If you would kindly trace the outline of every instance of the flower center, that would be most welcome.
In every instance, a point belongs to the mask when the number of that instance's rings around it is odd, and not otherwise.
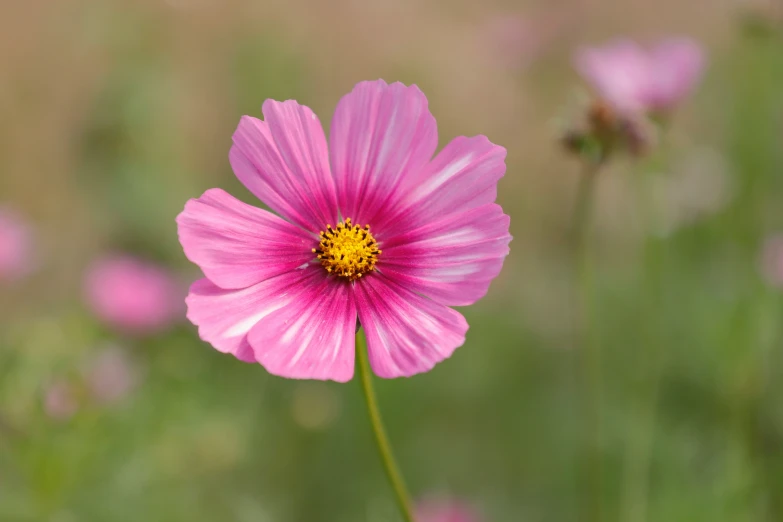
[[[363,227],[353,224],[350,218],[346,218],[344,222],[340,222],[335,229],[328,224],[325,231],[320,231],[320,242],[318,248],[312,249],[323,267],[330,273],[346,278],[350,281],[354,281],[366,273],[374,270],[378,257],[381,253],[368,225]]]

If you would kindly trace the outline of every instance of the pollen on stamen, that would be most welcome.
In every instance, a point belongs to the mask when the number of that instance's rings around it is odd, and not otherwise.
[[[334,229],[330,224],[326,224],[326,231],[320,231],[320,240],[318,248],[313,248],[312,253],[317,254],[316,257],[328,273],[354,281],[369,272],[374,271],[377,260],[381,252],[375,239],[370,232],[369,225],[362,226],[358,224],[354,224],[350,218],[346,218],[344,222],[339,222]]]

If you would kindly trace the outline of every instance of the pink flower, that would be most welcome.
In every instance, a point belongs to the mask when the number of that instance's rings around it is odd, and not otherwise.
[[[556,38],[570,25],[571,13],[568,9],[556,8],[534,14],[524,15],[517,13],[498,13],[491,15],[478,27],[479,42],[485,51],[485,60],[502,68],[513,70],[521,70],[529,66],[546,52]]]
[[[429,111],[426,98],[417,87],[380,81],[359,83],[336,107],[328,145],[318,117],[308,108],[293,101],[263,103],[265,122],[245,115],[235,132],[229,158],[239,180],[281,217],[241,202],[219,189],[210,189],[200,198],[189,201],[177,219],[180,241],[188,258],[201,267],[206,277],[194,283],[187,299],[189,319],[199,327],[199,336],[217,349],[249,362],[259,361],[269,372],[283,377],[349,381],[354,374],[354,337],[358,318],[367,333],[370,364],[377,375],[388,378],[425,373],[463,344],[468,326],[463,316],[448,306],[470,305],[485,295],[509,250],[509,219],[495,202],[498,181],[505,172],[505,150],[483,136],[454,139],[433,159],[438,140],[436,121]]]
[[[32,234],[28,226],[17,212],[7,207],[0,207],[0,281],[17,279],[30,270],[32,259]]]
[[[473,508],[457,500],[446,498],[431,498],[418,503],[415,516],[416,522],[480,522],[480,518]]]
[[[623,112],[656,112],[670,110],[693,90],[700,78],[704,67],[704,56],[701,47],[689,38],[665,39],[648,50],[629,40],[618,40],[603,47],[582,49],[576,55],[576,67],[585,79],[590,83],[600,96]]]
[[[129,333],[148,334],[163,330],[177,320],[182,311],[182,293],[172,274],[163,268],[145,261],[128,256],[113,256],[99,260],[90,268],[85,281],[85,299],[97,317],[114,327]]]
[[[511,14],[507,15],[495,15],[488,19],[481,28],[481,35],[487,47],[487,58],[494,59],[501,66],[507,68],[524,68],[537,52],[540,45],[540,31],[536,32],[536,28],[532,27],[528,20],[519,15]]]
[[[783,234],[776,234],[767,238],[763,246],[761,257],[761,271],[764,278],[769,285],[778,288],[783,288]]]
[[[79,405],[74,388],[67,380],[55,380],[46,388],[43,403],[45,413],[50,417],[57,420],[65,420],[70,418],[78,411]]]
[[[91,396],[100,403],[109,404],[120,401],[128,395],[136,386],[139,380],[139,373],[125,351],[118,347],[109,347],[102,352],[92,361],[85,375],[85,380]]]

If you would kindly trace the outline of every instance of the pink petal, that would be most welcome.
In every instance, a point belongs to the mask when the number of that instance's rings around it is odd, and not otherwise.
[[[202,269],[207,278],[222,288],[231,289],[244,288],[264,280],[292,270],[312,260],[311,248],[317,244],[316,239],[305,231],[264,210],[243,203],[220,189],[210,189],[199,198],[188,201],[183,212],[177,218],[180,241],[187,257]]]
[[[235,173],[242,183],[262,201],[281,216],[315,233],[327,223],[335,223],[337,216],[337,207],[333,181],[329,169],[326,141],[320,122],[311,110],[292,101],[278,102],[267,100],[263,105],[264,114],[268,121],[263,121],[247,116],[243,116],[233,137],[234,145],[228,155]]]
[[[33,260],[33,234],[29,225],[15,209],[0,204],[0,281],[17,279],[25,275],[30,271]]]
[[[576,56],[576,68],[585,79],[597,92],[600,96],[620,110],[630,112],[646,109],[647,98],[647,90],[650,83],[651,69],[651,63],[645,51],[637,44],[628,40],[619,40],[603,47],[580,49]]]
[[[371,367],[378,376],[386,378],[410,376],[430,370],[437,363],[450,356],[456,348],[464,343],[468,324],[462,315],[456,311],[412,292],[379,274],[375,273],[361,280],[355,285],[359,318],[366,332]]]
[[[416,184],[420,170],[431,158],[437,146],[437,127],[434,117],[430,114],[426,97],[416,86],[407,87],[399,83],[388,85],[382,80],[372,82],[362,82],[356,85],[352,92],[342,98],[336,109],[331,128],[330,147],[333,171],[337,186],[338,197],[343,217],[351,217],[355,223],[375,225],[374,220],[394,205],[406,187]]]
[[[509,251],[508,245],[512,238],[509,233],[510,218],[496,204],[488,204],[466,212],[458,213],[398,236],[384,244],[378,267],[385,276],[414,291],[445,305],[456,306],[472,304],[485,295],[492,280],[499,274],[505,258]]]
[[[478,522],[482,519],[473,507],[462,500],[457,498],[441,497],[432,497],[417,502],[416,507],[416,522]]]
[[[250,331],[249,340],[257,359],[270,373],[287,378],[329,380],[345,382],[352,378],[354,371],[354,336],[356,329],[356,306],[351,285],[341,279],[328,276],[319,266],[317,275],[298,285],[291,300],[285,305],[262,319]]]
[[[307,269],[294,270],[241,290],[224,290],[205,278],[193,283],[186,301],[188,307],[187,318],[198,327],[200,338],[209,343],[216,349],[224,353],[230,353],[247,362],[255,362],[255,357],[247,339],[248,332],[263,318],[292,300],[297,287],[322,272],[321,266],[312,266]]]
[[[330,169],[328,148],[322,125],[311,109],[292,100],[281,102],[267,99],[264,103],[262,110],[281,157],[292,174],[302,181],[302,187],[307,195],[307,200],[314,205],[318,227],[336,221],[338,208],[335,184]]]
[[[704,53],[701,47],[694,41],[684,38],[671,38],[663,41],[654,48],[651,54],[653,70],[649,95],[649,103],[653,108],[666,109],[679,102],[692,91],[701,77],[704,67]]]
[[[157,333],[171,326],[182,317],[182,298],[184,291],[174,274],[165,267],[128,255],[112,255],[98,259],[89,267],[84,280],[84,297],[88,306],[97,317],[108,324],[127,333],[142,335]]]
[[[493,144],[484,136],[454,138],[418,175],[418,182],[404,197],[397,212],[381,218],[375,226],[379,240],[394,235],[396,231],[406,231],[451,213],[457,213],[486,204],[495,202],[497,194],[497,183],[504,174],[506,169],[505,161],[506,151],[503,147]]]

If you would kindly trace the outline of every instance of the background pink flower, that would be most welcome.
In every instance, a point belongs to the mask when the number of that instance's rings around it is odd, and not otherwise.
[[[49,384],[44,391],[44,396],[43,405],[45,413],[50,417],[57,420],[65,420],[73,416],[79,410],[79,402],[76,395],[76,392],[72,384],[66,380],[62,380],[58,379]]]
[[[16,279],[24,275],[30,270],[32,261],[32,233],[29,226],[17,212],[8,207],[0,206],[0,281]]]
[[[481,522],[482,520],[473,508],[461,500],[444,497],[432,497],[434,498],[424,499],[417,504],[415,517],[417,522]]]
[[[783,234],[776,234],[767,238],[763,246],[761,256],[761,265],[762,275],[769,285],[774,287],[783,288]]]
[[[498,182],[505,172],[506,151],[483,136],[456,138],[433,158],[438,143],[437,126],[424,95],[417,87],[378,81],[360,83],[337,104],[328,144],[316,114],[296,102],[267,100],[263,105],[264,121],[246,116],[239,123],[229,157],[235,173],[247,188],[282,217],[241,202],[219,189],[208,190],[202,197],[189,201],[177,219],[180,241],[187,257],[201,268],[207,278],[194,282],[187,300],[189,319],[198,326],[201,338],[220,350],[247,362],[257,361],[272,373],[283,377],[346,381],[353,377],[357,316],[367,336],[370,365],[378,376],[389,378],[427,372],[463,344],[468,327],[465,318],[450,306],[470,305],[485,295],[509,251],[509,218],[495,202]]]
[[[485,59],[504,69],[515,70],[524,70],[549,50],[555,41],[567,28],[573,18],[572,11],[566,8],[557,7],[546,11],[533,13],[497,13],[487,18],[479,27],[478,34],[480,39],[479,43],[485,50]]]
[[[124,331],[140,334],[152,333],[165,329],[178,319],[183,310],[182,299],[182,292],[174,276],[166,268],[129,256],[112,256],[97,261],[90,267],[85,280],[85,297],[88,304],[97,317],[114,327]]]
[[[481,28],[481,34],[483,42],[487,49],[487,58],[495,60],[500,67],[515,69],[521,69],[527,66],[539,50],[541,37],[540,31],[535,28],[528,19],[519,14],[508,14],[506,15],[496,15],[488,19]]]
[[[598,95],[622,111],[665,111],[671,109],[693,90],[701,77],[704,66],[704,57],[702,49],[695,41],[684,38],[664,39],[648,50],[629,40],[618,40],[602,47],[580,49],[576,56],[576,66],[581,75],[592,85]]]
[[[139,371],[125,350],[117,346],[113,346],[103,350],[90,363],[85,375],[85,380],[91,396],[98,402],[104,404],[110,404],[122,400],[137,386],[139,379]]]

